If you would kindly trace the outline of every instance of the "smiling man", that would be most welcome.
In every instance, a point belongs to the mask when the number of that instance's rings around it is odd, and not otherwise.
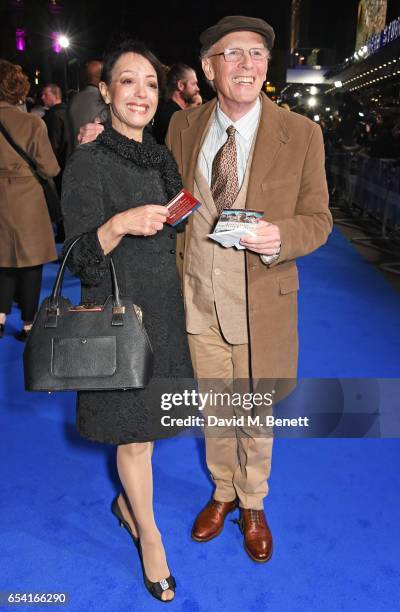
[[[261,92],[274,39],[274,30],[262,19],[230,15],[203,32],[200,38],[202,65],[206,77],[216,92],[216,99],[198,108],[178,112],[173,115],[166,141],[178,164],[185,185],[203,204],[197,213],[190,218],[178,252],[178,265],[181,269],[189,342],[194,369],[199,380],[271,379],[296,377],[298,356],[297,307],[298,276],[295,259],[310,253],[326,242],[332,227],[324,167],[324,151],[321,130],[317,124],[303,117],[279,108]],[[264,514],[263,501],[268,492],[268,480],[271,466],[272,438],[237,432],[212,436],[206,428],[206,459],[215,487],[213,497],[196,519],[191,536],[198,542],[208,542],[222,531],[226,515],[239,505],[245,551],[257,562],[267,562],[272,553],[272,536]],[[241,240],[244,250],[226,249],[207,238],[223,209],[232,207],[255,209],[264,212],[264,219],[258,223],[253,235]]]

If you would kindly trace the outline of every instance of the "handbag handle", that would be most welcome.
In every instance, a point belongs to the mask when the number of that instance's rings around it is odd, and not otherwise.
[[[45,327],[57,327],[57,317],[59,313],[58,309],[59,305],[59,297],[60,297],[63,284],[65,270],[67,262],[73,248],[81,239],[83,235],[81,235],[74,239],[67,249],[57,274],[49,301],[48,314]],[[124,308],[121,303],[120,296],[120,292],[114,264],[112,257],[110,255],[110,267],[112,282],[113,308],[112,325],[123,325],[123,320]]]

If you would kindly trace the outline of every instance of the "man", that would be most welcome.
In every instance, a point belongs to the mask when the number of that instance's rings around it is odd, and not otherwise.
[[[164,144],[165,138],[172,115],[179,110],[189,108],[193,103],[194,98],[199,92],[197,76],[194,70],[184,63],[177,63],[167,69],[166,101],[160,103],[156,114],[154,118],[153,134],[159,144]]]
[[[56,84],[48,84],[43,88],[41,97],[44,106],[48,109],[44,115],[43,119],[47,127],[49,139],[61,170],[61,171],[54,180],[59,196],[61,196],[62,175],[67,161],[73,149],[71,126],[67,106],[62,100],[62,92],[60,87]],[[59,234],[56,238],[58,242],[63,242],[63,230],[59,225]]]
[[[60,167],[63,172],[67,160],[72,151],[72,141],[71,126],[68,114],[67,106],[62,100],[62,92],[60,87],[56,84],[49,84],[44,87],[42,91],[42,101],[47,110],[43,117],[43,119],[46,124],[50,141]]]
[[[199,108],[176,113],[172,117],[166,141],[178,164],[186,188],[202,202],[200,209],[190,217],[177,256],[181,268],[190,348],[197,379],[265,379],[292,378],[296,376],[298,351],[297,318],[298,276],[295,259],[313,251],[325,242],[332,226],[324,168],[324,151],[321,130],[317,124],[299,115],[282,110],[260,91],[265,80],[274,33],[270,25],[258,18],[232,16],[224,18],[200,35],[203,72],[216,91],[217,98]],[[192,536],[198,542],[208,542],[222,531],[226,515],[239,504],[245,551],[257,562],[267,562],[272,553],[272,537],[263,510],[263,498],[267,495],[272,453],[272,438],[241,435],[227,437],[212,435],[206,430],[206,454],[208,467],[215,485],[214,497],[199,514],[194,524]],[[207,238],[223,209],[228,207],[256,209],[264,212],[265,219],[256,224],[255,235],[240,239],[245,251],[224,248]]]
[[[297,114],[281,109],[260,92],[267,73],[269,54],[274,42],[274,31],[264,20],[248,17],[232,16],[224,18],[201,34],[203,72],[216,90],[217,98],[197,108],[175,113],[172,117],[166,141],[178,164],[185,185],[203,204],[189,219],[176,255],[181,272],[186,313],[186,322],[193,364],[198,381],[261,381],[271,379],[291,379],[296,377],[298,352],[297,307],[298,276],[295,258],[309,254],[325,242],[332,226],[324,166],[324,150],[321,130],[317,124]],[[267,562],[272,553],[272,536],[263,511],[263,499],[267,495],[272,453],[272,437],[253,436],[237,427],[233,435],[210,435],[210,428],[206,428],[206,455],[208,467],[215,486],[213,497],[197,517],[192,530],[192,537],[198,542],[207,542],[221,533],[226,515],[239,505],[245,550],[254,561]],[[212,232],[223,208],[253,209],[264,212],[265,219],[252,228],[254,235],[240,241],[246,250],[225,249],[206,237]],[[87,126],[83,139],[90,141],[100,132],[99,126]]]
[[[97,119],[102,119],[104,115],[106,107],[100,95],[98,87],[100,81],[102,70],[102,62],[97,60],[91,60],[86,65],[86,74],[87,86],[80,92],[74,95],[69,106],[69,110],[72,126],[74,146],[77,144],[77,137],[81,126]]]

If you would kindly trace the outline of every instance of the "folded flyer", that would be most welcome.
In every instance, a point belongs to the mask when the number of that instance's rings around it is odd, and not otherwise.
[[[240,243],[240,239],[246,235],[255,235],[253,230],[258,221],[264,217],[263,211],[247,209],[224,209],[220,216],[213,233],[207,236],[217,242],[226,248],[235,247],[240,250],[246,249]]]

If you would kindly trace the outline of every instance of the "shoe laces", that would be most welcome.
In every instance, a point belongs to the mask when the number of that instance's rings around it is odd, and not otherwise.
[[[249,510],[250,520],[251,521],[257,524],[261,525],[262,521],[261,520],[261,512],[257,510],[251,509]]]
[[[212,499],[210,502],[210,506],[212,506],[216,507],[217,510],[221,511],[223,507],[223,502],[222,502]]]

